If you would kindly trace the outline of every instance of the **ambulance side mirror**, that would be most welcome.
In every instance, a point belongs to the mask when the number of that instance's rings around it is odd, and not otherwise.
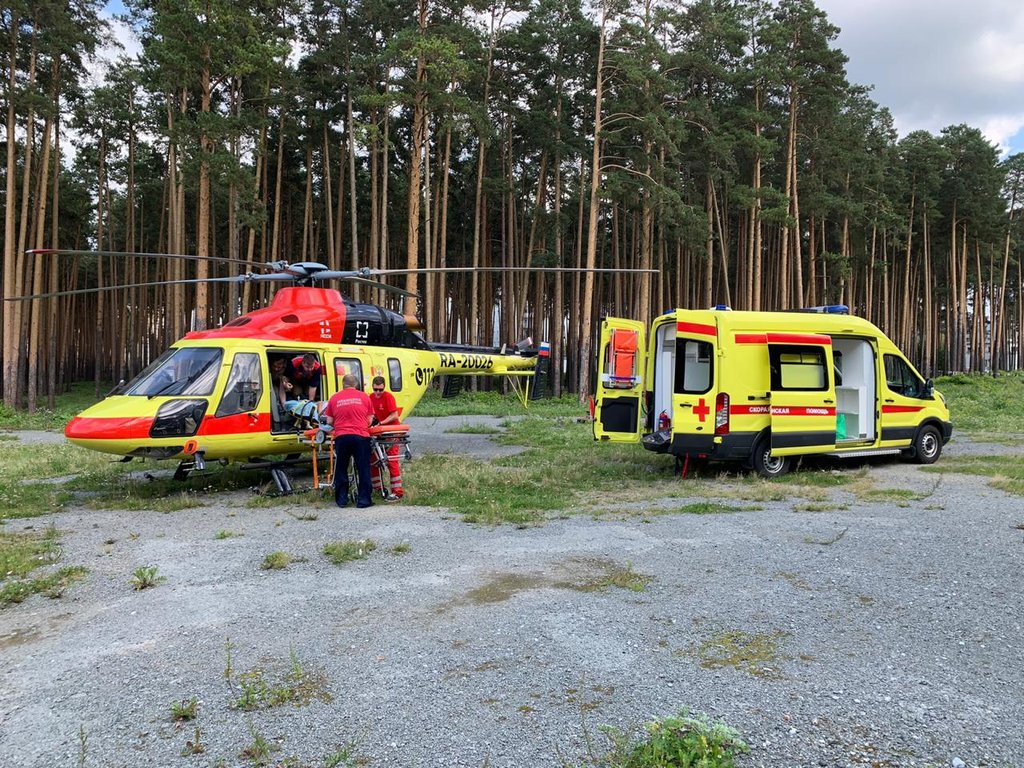
[[[933,379],[929,378],[925,381],[923,389],[922,399],[933,399],[934,395],[934,384]]]

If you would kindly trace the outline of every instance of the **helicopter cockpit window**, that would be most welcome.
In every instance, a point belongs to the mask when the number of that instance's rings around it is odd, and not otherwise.
[[[219,417],[242,413],[254,410],[259,402],[262,394],[262,382],[259,355],[254,353],[237,353],[234,358],[222,399],[214,416]]]
[[[358,379],[358,388],[363,390],[364,384],[361,362],[358,358],[335,358],[334,362],[335,378],[335,391],[338,392],[342,390],[342,380],[345,375],[351,373],[355,375]]]
[[[202,347],[184,347],[170,349],[148,367],[126,386],[124,394],[138,396],[199,396],[208,395],[213,392],[224,351],[220,348]]]
[[[399,360],[395,358],[388,358],[389,382],[391,392],[397,392],[402,390],[402,373],[401,364]]]

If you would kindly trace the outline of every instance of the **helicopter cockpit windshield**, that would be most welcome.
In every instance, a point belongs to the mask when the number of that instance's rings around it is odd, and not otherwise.
[[[201,347],[185,347],[168,350],[124,387],[123,394],[127,395],[155,397],[160,396],[200,396],[212,394],[224,352],[221,348]]]

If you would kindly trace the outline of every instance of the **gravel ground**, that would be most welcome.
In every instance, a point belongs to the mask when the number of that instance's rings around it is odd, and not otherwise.
[[[436,509],[394,505],[358,511],[319,507],[317,520],[299,520],[303,507],[248,508],[245,493],[218,496],[216,505],[170,513],[97,511],[79,506],[44,519],[14,520],[7,531],[54,523],[63,533],[63,564],[85,564],[89,577],[56,601],[37,596],[0,612],[0,767],[249,765],[240,754],[260,734],[274,747],[271,765],[319,765],[347,745],[370,766],[575,766],[606,747],[602,724],[626,729],[685,709],[727,721],[752,746],[737,766],[1024,766],[1024,512],[1019,499],[989,488],[981,477],[927,474],[911,464],[879,463],[867,470],[877,486],[932,492],[921,501],[863,503],[841,488],[830,493],[845,509],[800,513],[801,499],[762,503],[757,510],[711,515],[664,514],[698,498],[645,501],[613,517],[572,516],[525,529],[470,526]],[[451,435],[452,419],[414,419],[415,445],[487,456],[505,450],[481,435]],[[286,690],[297,663],[302,667],[306,702],[245,711],[237,707],[245,682]],[[373,538],[379,547],[366,559],[334,567],[319,552],[326,541]],[[644,592],[586,587],[629,565],[652,579]],[[747,662],[713,667],[708,656],[743,638],[758,639],[761,651]],[[140,565],[157,565],[167,581],[135,593],[127,582]],[[171,702],[193,697],[200,701],[196,720],[179,728],[170,719]],[[260,569],[263,556],[279,549],[301,559],[280,572]],[[1021,452],[957,439],[946,454]],[[181,756],[199,726],[204,753]],[[398,555],[388,550],[404,542],[411,551]],[[224,528],[244,535],[215,540]]]

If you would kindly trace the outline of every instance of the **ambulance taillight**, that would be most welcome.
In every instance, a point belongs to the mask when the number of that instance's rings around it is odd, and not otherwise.
[[[725,393],[719,393],[716,398],[715,423],[715,435],[724,435],[729,434],[729,396]]]

